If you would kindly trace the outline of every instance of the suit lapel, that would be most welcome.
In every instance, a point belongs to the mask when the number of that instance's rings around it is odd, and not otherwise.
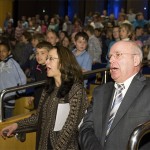
[[[139,74],[135,76],[128,89],[120,106],[115,117],[110,130],[109,135],[118,123],[120,120],[128,110],[132,104],[136,99],[143,88],[145,84],[145,82],[141,82],[145,80],[145,78],[143,75],[142,78],[140,74]]]

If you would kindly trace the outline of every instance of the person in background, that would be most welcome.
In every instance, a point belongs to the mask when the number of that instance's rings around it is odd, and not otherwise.
[[[106,59],[109,47],[110,44],[113,40],[113,29],[111,26],[110,28],[106,28],[106,30],[104,30],[104,35],[101,36],[102,40],[102,50],[101,59],[102,63],[106,63],[105,64],[107,63],[107,59]]]
[[[9,46],[11,50],[11,54],[13,55],[13,59],[17,60],[16,59],[15,49],[18,42],[15,37],[10,37],[8,42],[9,44]]]
[[[62,41],[62,46],[63,46],[69,49],[70,51],[71,49],[71,40],[69,36],[65,36],[63,40]]]
[[[134,41],[141,49],[143,47],[143,43],[139,40],[136,38],[135,32],[133,32],[132,35],[131,40]]]
[[[85,32],[78,32],[75,36],[75,43],[76,47],[73,51],[73,53],[75,56],[78,62],[81,67],[83,72],[88,71],[90,71],[92,66],[92,59],[88,52],[86,50],[88,42],[89,37],[88,36]]]
[[[128,21],[125,13],[119,13],[118,19],[117,22],[118,27],[119,26],[124,23],[132,24],[129,22],[131,21]]]
[[[14,18],[13,20],[12,15],[9,11],[8,13],[7,11],[6,16],[4,20],[3,27],[4,25],[4,31],[6,31],[8,27],[8,25],[10,22],[13,27],[14,22]]]
[[[145,25],[149,23],[149,22],[147,19],[146,21],[142,12],[140,12],[136,14],[135,21],[133,23],[133,27],[136,28],[138,26],[142,27],[143,29]]]
[[[101,45],[99,39],[95,36],[94,31],[95,31],[93,27],[91,25],[87,25],[84,29],[84,30],[87,34],[89,37],[87,51],[90,55],[92,59],[92,70],[99,69],[100,69],[101,65],[100,66],[101,61],[101,57],[102,53]],[[96,81],[96,75],[90,75],[88,78],[88,85],[92,84],[90,83],[95,83]]]
[[[28,75],[28,81],[30,82],[35,81],[35,76],[34,71],[37,65],[36,54],[35,55],[36,49],[36,47],[38,43],[45,41],[45,37],[44,34],[38,33],[34,33],[32,37],[31,44],[32,42],[32,48],[33,46],[32,52],[29,57],[27,62],[27,66],[28,66],[26,70],[26,72]]]
[[[120,39],[125,41],[129,41],[131,38],[133,31],[133,26],[132,25],[127,23],[124,23],[120,25]]]
[[[19,64],[14,60],[12,54],[11,56],[11,51],[9,46],[10,45],[5,42],[1,42],[0,45],[0,92],[5,89],[8,88],[15,87],[17,86],[26,84],[26,77],[22,69],[21,69]],[[6,94],[3,100],[4,105],[3,110],[4,108],[4,117],[5,119],[13,116],[13,112],[15,105],[16,94],[15,92],[11,92],[11,93]],[[21,92],[25,92],[23,91],[18,91]]]
[[[57,19],[54,17],[53,16],[50,20],[50,22],[48,26],[48,30],[54,30],[56,32],[60,31],[59,30],[59,25]]]
[[[70,49],[72,52],[75,48],[75,35],[78,33],[76,32],[75,32],[71,34],[71,40]]]
[[[25,30],[22,24],[22,21],[18,20],[17,23],[17,27],[15,29],[15,38],[19,43],[21,40],[22,35]]]
[[[8,37],[14,36],[15,34],[15,29],[12,22],[10,21],[8,21],[8,24],[6,29],[4,28],[3,32],[4,30],[3,35],[4,35]]]
[[[96,63],[101,63],[101,57],[102,51],[100,43],[98,39],[98,38],[95,37],[94,32],[94,28],[90,25],[89,25],[85,27],[84,30],[87,34],[89,37],[88,44],[88,48],[87,50],[92,58],[92,62],[94,66]]]
[[[41,22],[41,33],[45,35],[47,30],[47,27],[43,19]]]
[[[93,96],[93,100],[87,111],[82,124],[80,128],[79,135],[79,141],[81,150],[126,150],[127,146],[130,136],[133,131],[138,125],[146,122],[150,120],[150,114],[149,116],[150,106],[149,100],[150,94],[150,79],[141,74],[141,69],[143,56],[142,51],[137,45],[137,44],[131,41],[118,41],[111,47],[109,55],[110,66],[110,70],[111,76],[114,82],[109,82],[105,84],[101,85],[94,90]],[[147,136],[139,143],[139,150],[148,150],[150,146],[149,136]]]
[[[70,20],[68,15],[66,15],[64,19],[64,21],[62,25],[62,31],[68,32],[67,33],[70,37],[72,30],[72,22]]]
[[[101,37],[102,29],[100,28],[95,28],[94,31],[95,36],[98,38],[101,45],[102,48],[102,41]]]
[[[44,16],[44,23],[48,29],[49,21],[49,16],[50,15],[46,14]]]
[[[28,28],[28,24],[27,17],[25,16],[21,16],[22,28],[23,26],[24,30],[27,30]]]
[[[54,30],[50,29],[52,30],[48,30],[46,34],[46,41],[47,41],[53,46],[59,45],[59,38],[58,33]]]
[[[108,54],[110,50],[110,49],[114,43],[117,43],[115,42],[120,41],[119,30],[120,32],[119,26],[114,26],[113,29],[113,40],[109,45],[109,49]]]
[[[110,49],[113,45],[114,44],[118,41],[120,40],[119,30],[119,26],[114,26],[113,29],[113,41],[109,44],[107,56],[106,55],[107,63],[107,67],[109,67],[109,59],[107,58],[109,54],[110,50]]]
[[[76,48],[72,51],[75,56],[77,60],[77,61],[82,69],[82,72],[90,71],[92,68],[92,59],[88,52],[86,50],[88,42],[89,37],[88,36],[85,32],[78,32],[75,36],[75,42]],[[87,80],[84,81],[84,86],[87,87]]]
[[[30,33],[26,31],[22,33],[21,41],[18,43],[17,44],[14,51],[16,58],[17,61],[20,65],[24,72],[26,72],[26,70],[28,66],[27,67],[29,57],[32,53],[32,49],[33,49],[31,42],[32,37],[31,34],[32,33]]]
[[[42,29],[41,24],[42,23],[38,22],[36,24],[34,33],[42,33]]]
[[[127,18],[132,24],[135,20],[136,14],[132,11],[134,10],[130,8],[127,15]]]
[[[62,45],[63,38],[64,39],[67,35],[68,37],[68,33],[65,31],[60,31],[59,34],[59,40]]]
[[[89,11],[87,15],[85,16],[84,25],[85,26],[89,25],[92,20],[92,13],[93,15],[92,11]]]
[[[47,81],[43,92],[40,100],[38,108],[35,114],[31,115],[30,117],[19,121],[11,125],[6,127],[0,131],[0,135],[4,137],[4,131],[8,131],[7,135],[8,137],[13,134],[16,129],[27,128],[32,126],[37,128],[37,134],[36,149],[41,150],[71,150],[69,149],[75,150],[79,150],[78,143],[78,127],[83,117],[88,104],[86,92],[84,86],[83,87],[82,71],[73,54],[70,50],[61,46],[52,47],[49,51],[46,63],[48,80]],[[61,124],[56,121],[59,115],[62,117],[58,120],[62,123]],[[62,116],[61,110],[66,112],[66,116],[64,112]]]
[[[94,29],[97,28],[104,28],[104,26],[102,22],[102,19],[99,13],[97,12],[93,14],[91,23],[90,24]],[[87,24],[87,26],[88,26],[88,25]]]
[[[52,47],[50,43],[45,41],[41,41],[43,42],[39,42],[36,46],[35,55],[37,64],[36,65],[33,69],[34,81],[36,82],[40,81],[45,80],[47,79],[46,66],[46,61],[48,54],[48,52],[51,48]],[[35,103],[34,104],[34,109],[37,109],[38,107],[38,106],[41,96],[44,86],[38,86],[34,88],[34,92],[33,96],[29,97],[29,104]]]

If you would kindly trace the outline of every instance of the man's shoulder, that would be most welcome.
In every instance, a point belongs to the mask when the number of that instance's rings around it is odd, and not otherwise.
[[[108,82],[103,84],[102,84],[98,86],[94,89],[96,91],[108,89],[113,87],[114,86],[114,82]]]

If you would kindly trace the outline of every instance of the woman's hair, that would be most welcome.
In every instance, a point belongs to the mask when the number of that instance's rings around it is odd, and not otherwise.
[[[58,91],[57,96],[58,98],[65,97],[67,95],[71,88],[74,83],[77,82],[83,83],[83,79],[82,72],[81,68],[76,60],[75,56],[73,54],[69,49],[62,46],[56,46],[58,47],[54,47],[51,49],[56,49],[57,51],[58,56],[60,65],[61,79],[61,85]],[[55,86],[54,79],[55,78],[51,77],[50,76],[46,89],[47,87],[48,93],[51,93],[54,89]]]

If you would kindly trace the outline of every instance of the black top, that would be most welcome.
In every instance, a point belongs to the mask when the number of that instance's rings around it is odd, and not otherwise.
[[[35,73],[34,74],[36,83],[38,81],[46,80],[47,76],[46,67],[45,65],[40,65],[38,64],[35,69]],[[40,86],[35,87],[34,92],[34,108],[37,109],[39,102],[39,101],[41,97],[42,92],[44,87],[44,85],[40,85]]]

